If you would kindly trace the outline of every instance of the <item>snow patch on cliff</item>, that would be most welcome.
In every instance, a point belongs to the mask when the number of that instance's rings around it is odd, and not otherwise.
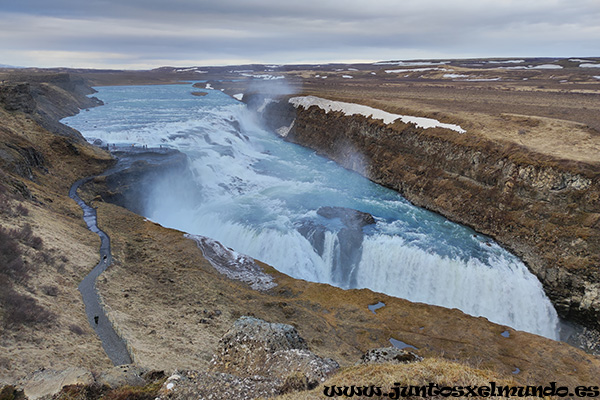
[[[316,106],[322,109],[326,112],[333,111],[337,111],[342,112],[346,115],[350,116],[355,115],[361,115],[375,119],[383,120],[385,124],[390,124],[398,119],[405,123],[414,123],[416,126],[424,129],[438,127],[453,130],[464,134],[466,131],[458,125],[442,123],[440,121],[430,118],[419,117],[394,114],[378,109],[358,104],[330,100],[313,96],[301,96],[299,97],[293,97],[289,99],[290,104],[297,108],[301,106],[307,109],[312,106]]]

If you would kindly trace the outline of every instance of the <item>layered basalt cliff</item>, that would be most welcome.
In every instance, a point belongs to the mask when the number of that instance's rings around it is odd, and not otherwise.
[[[492,237],[522,258],[543,284],[546,292],[562,317],[596,329],[600,328],[600,170],[598,165],[573,162],[535,153],[515,144],[490,141],[470,132],[462,133],[440,128],[421,129],[412,124],[397,122],[391,124],[358,115],[348,116],[341,112],[327,112],[316,106],[295,108],[285,99],[267,102],[245,95],[244,102],[261,105],[264,122],[288,140],[314,149],[347,168],[357,171],[373,181],[396,190],[413,203],[434,211]],[[498,282],[499,287],[511,282]]]
[[[94,93],[93,89],[81,78],[65,73],[42,73],[26,75],[15,73],[0,84],[0,105],[9,112],[22,112],[30,116],[33,120],[52,133],[78,140],[83,141],[81,134],[75,130],[58,122],[62,118],[77,114],[80,110],[100,105],[103,103],[96,98],[86,96]]]

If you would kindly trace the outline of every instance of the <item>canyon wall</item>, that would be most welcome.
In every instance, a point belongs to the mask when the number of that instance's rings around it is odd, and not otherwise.
[[[600,328],[600,272],[600,170],[599,166],[558,159],[535,153],[515,144],[489,141],[470,133],[463,134],[440,128],[421,129],[414,125],[397,122],[387,125],[380,121],[357,115],[347,116],[340,112],[327,112],[315,106],[294,108],[285,98],[274,102],[263,102],[252,96],[245,96],[243,100],[250,105],[259,103],[266,124],[288,140],[313,149],[349,169],[355,170],[375,182],[396,190],[414,204],[434,211],[492,237],[523,260],[540,280],[561,317],[596,329]],[[498,282],[499,287],[511,282]]]

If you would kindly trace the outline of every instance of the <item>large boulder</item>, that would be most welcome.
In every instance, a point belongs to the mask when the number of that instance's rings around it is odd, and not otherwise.
[[[218,349],[211,362],[211,371],[226,373],[242,377],[251,377],[260,376],[278,381],[283,385],[313,387],[322,382],[339,368],[338,363],[331,359],[322,358],[309,351],[306,342],[299,335],[295,328],[289,325],[278,323],[271,323],[252,317],[244,316],[237,320],[234,325],[223,337],[219,343]]]
[[[373,224],[376,222],[374,218],[371,214],[353,209],[344,207],[338,207],[324,206],[317,209],[317,214],[328,219],[339,218],[345,226],[351,229],[356,229],[368,225]]]

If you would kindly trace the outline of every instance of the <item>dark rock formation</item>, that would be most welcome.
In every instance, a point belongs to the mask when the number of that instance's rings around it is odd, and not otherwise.
[[[43,173],[47,172],[44,155],[29,143],[23,143],[19,145],[10,142],[0,143],[0,166],[3,170],[20,176],[29,180],[36,180],[32,171],[36,169]]]
[[[31,92],[31,87],[29,83],[18,83],[9,85],[5,84],[0,86],[0,104],[8,111],[18,111],[30,114],[35,110],[36,104]]]
[[[333,256],[332,281],[338,286],[345,288],[353,288],[357,286],[356,275],[358,265],[362,256],[363,227],[375,223],[373,216],[367,213],[352,209],[343,207],[330,207],[326,206],[318,209],[317,214],[327,219],[339,219],[342,225],[340,229],[335,232],[336,236],[336,242]],[[317,253],[322,257],[325,250],[325,233],[330,229],[323,225],[312,221],[307,220],[300,223],[296,228],[311,244]]]
[[[374,224],[375,220],[371,214],[348,208],[342,207],[334,207],[324,206],[317,209],[317,214],[329,219],[339,218],[347,228],[361,228],[367,225]]]
[[[73,129],[58,122],[62,118],[79,113],[80,110],[100,105],[103,103],[96,98],[87,96],[95,92],[83,79],[66,73],[28,74],[13,73],[4,84],[0,85],[0,106],[11,112],[22,112],[30,115],[38,123],[48,131],[80,141],[84,140],[80,133]]]
[[[91,184],[96,186],[95,190],[104,201],[119,205],[139,214],[143,215],[149,187],[154,182],[172,173],[183,175],[189,173],[187,166],[187,156],[179,151],[170,149],[138,149],[126,150],[122,149],[111,153],[117,157],[117,164],[100,177],[94,179]]]
[[[339,251],[336,255],[338,259],[334,263],[332,270],[332,274],[333,282],[345,288],[352,288],[357,286],[356,274],[358,265],[362,256],[363,226],[376,223],[372,215],[357,210],[341,207],[322,207],[317,210],[317,214],[325,218],[331,219],[338,218],[344,226],[337,233],[337,237],[339,245]]]

